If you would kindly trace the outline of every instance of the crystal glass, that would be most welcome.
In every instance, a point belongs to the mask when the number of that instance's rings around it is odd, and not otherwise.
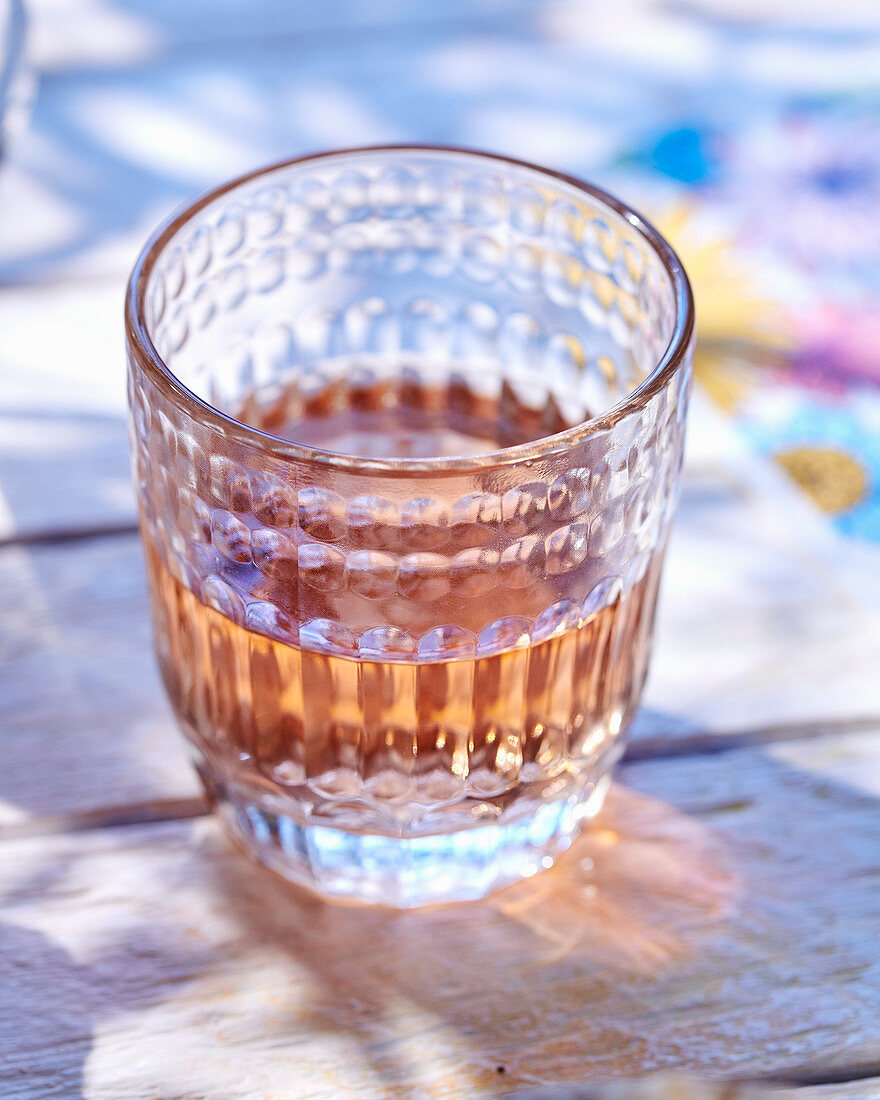
[[[680,262],[656,231],[620,202],[583,183],[517,161],[452,149],[404,147],[331,152],[267,168],[204,196],[158,231],[134,268],[126,302],[132,450],[160,670],[204,784],[240,844],[270,868],[323,894],[402,906],[475,897],[549,865],[601,803],[645,679],[662,558],[675,505],[690,375],[694,310]]]

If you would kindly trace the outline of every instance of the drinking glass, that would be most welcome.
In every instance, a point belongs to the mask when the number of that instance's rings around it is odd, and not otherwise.
[[[549,866],[602,802],[645,679],[661,565],[676,499],[691,370],[693,306],[683,266],[656,230],[617,200],[582,182],[514,160],[455,149],[392,146],[309,156],[255,172],[198,200],[157,231],[134,267],[126,302],[132,452],[160,672],[206,788],[240,845],[275,871],[326,896],[403,906],[471,898]]]

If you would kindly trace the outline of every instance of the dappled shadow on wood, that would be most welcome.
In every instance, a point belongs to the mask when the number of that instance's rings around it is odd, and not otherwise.
[[[208,957],[198,944],[182,950],[169,945],[160,926],[110,937],[86,950],[82,959],[76,958],[51,933],[5,921],[0,923],[0,1018],[6,1026],[0,1027],[0,1094],[5,1099],[58,1096],[68,1100],[82,1100],[94,1094],[86,1087],[86,1062],[93,1056],[97,1030],[126,1011],[146,1008],[156,997],[155,979],[159,973],[167,984],[176,976],[196,977]],[[33,920],[36,908],[23,902],[29,894],[32,902],[43,893],[39,885],[60,884],[65,876],[62,868],[46,868],[29,887],[23,880],[11,896],[2,899],[13,919]]]
[[[75,1083],[63,1095],[76,1097],[86,1054],[90,1095],[156,1097],[216,1095],[238,1100],[297,1089],[304,1094],[388,1098],[502,1096],[535,1087],[633,1077],[679,1064],[704,1077],[846,1080],[876,1065],[880,970],[875,944],[880,895],[876,845],[880,804],[867,778],[877,754],[866,736],[625,765],[604,813],[557,868],[479,903],[406,913],[332,906],[282,883],[233,854],[212,818],[17,840],[3,846],[0,870],[5,920],[15,927],[0,960],[0,1008],[9,1022],[1,1069],[14,1084],[36,1056],[20,1041],[21,1032]]]
[[[287,951],[312,975],[312,995],[307,1011],[315,1031],[342,1028],[357,1038],[374,1074],[394,1089],[414,1080],[413,1058],[430,1078],[432,1063],[453,1059],[462,1067],[461,1088],[491,1087],[540,1079],[542,1061],[556,1068],[570,1060],[575,1074],[586,1058],[612,1066],[644,1060],[643,1040],[594,1015],[612,984],[623,979],[643,986],[694,953],[722,921],[738,889],[722,847],[700,823],[657,801],[617,786],[598,822],[581,837],[556,867],[476,904],[441,906],[410,912],[329,905],[259,869],[218,857],[212,862],[217,883],[249,935]],[[418,1034],[430,1030],[432,1049],[419,1049]]]
[[[65,1100],[84,1100],[95,1095],[86,1078],[100,1052],[102,1032],[110,1035],[110,1060],[128,1058],[127,1048],[113,1052],[115,1028],[132,1012],[139,1017],[193,982],[222,961],[222,954],[202,938],[189,935],[165,903],[192,877],[189,861],[175,873],[165,866],[160,880],[152,875],[149,860],[134,858],[121,875],[116,865],[117,844],[135,830],[102,830],[85,839],[83,834],[9,842],[4,848],[0,869],[0,1090],[3,1100],[56,1096]],[[137,1069],[128,1074],[144,1091],[115,1090],[103,1095],[142,1097],[153,1094],[151,1081],[140,1082]],[[132,898],[149,883],[145,894],[132,910]]]
[[[85,1062],[91,1048],[94,1011],[87,968],[76,965],[67,952],[38,931],[3,922],[0,926],[0,956],[7,961],[0,990],[0,1018],[17,1021],[17,1027],[6,1032],[0,1054],[0,1090],[4,1097],[60,1095],[56,1090],[63,1081],[64,1096],[70,1100],[82,1100]]]
[[[63,546],[13,546],[0,552],[0,584],[9,604],[0,626],[0,729],[3,733],[4,766],[0,775],[0,827],[30,819],[54,818],[57,827],[66,828],[61,819],[114,807],[137,806],[156,799],[185,798],[199,794],[198,782],[186,758],[185,743],[173,720],[154,666],[140,540],[135,536],[77,541]]]

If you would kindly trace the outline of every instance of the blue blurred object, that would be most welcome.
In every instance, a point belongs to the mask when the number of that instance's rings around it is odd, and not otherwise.
[[[714,174],[714,167],[708,147],[709,143],[709,135],[704,131],[691,126],[682,126],[664,133],[654,145],[650,152],[649,162],[652,168],[679,182],[687,184],[697,184],[711,179]]]

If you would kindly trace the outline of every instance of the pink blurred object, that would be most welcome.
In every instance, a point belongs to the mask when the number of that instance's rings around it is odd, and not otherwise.
[[[861,308],[846,308],[828,303],[794,318],[798,347],[791,360],[793,373],[798,381],[839,392],[856,380],[880,385],[880,316],[866,304]]]

